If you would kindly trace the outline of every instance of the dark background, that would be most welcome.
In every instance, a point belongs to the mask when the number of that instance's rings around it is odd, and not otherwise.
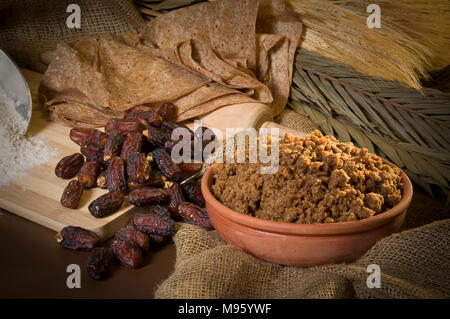
[[[139,269],[131,269],[115,264],[109,278],[102,281],[96,281],[88,277],[85,265],[90,252],[79,252],[61,248],[57,243],[55,238],[56,232],[0,209],[0,298],[153,298],[157,284],[166,279],[173,270],[176,255],[174,243],[153,250],[145,257],[145,265]],[[81,269],[81,288],[69,289],[66,284],[66,280],[70,273],[66,273],[68,264],[78,264]]]

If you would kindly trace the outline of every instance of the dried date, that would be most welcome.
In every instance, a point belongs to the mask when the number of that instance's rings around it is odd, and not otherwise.
[[[167,237],[155,234],[150,234],[148,235],[150,239],[152,245],[156,245],[157,246],[162,245],[168,242],[168,241]]]
[[[78,206],[83,192],[83,188],[82,184],[78,181],[77,180],[73,180],[68,183],[68,184],[64,190],[61,198],[60,202],[63,206],[67,208],[76,209]]]
[[[61,247],[70,249],[75,250],[81,250],[88,251],[100,244],[100,240],[96,234],[86,229],[80,227],[72,226],[67,226],[62,229],[56,236],[57,241]]]
[[[105,194],[99,197],[89,204],[88,209],[92,216],[99,218],[103,217],[112,213],[118,210],[122,206],[124,199],[124,194],[120,191],[114,191]]]
[[[128,192],[127,191],[126,168],[126,164],[122,157],[114,157],[111,162],[107,170],[106,181],[107,187],[110,192],[119,190],[124,193]]]
[[[168,209],[175,220],[181,220],[181,216],[178,213],[178,207],[184,200],[184,196],[183,196],[181,188],[179,184],[174,182],[171,186],[167,188],[167,192],[169,197]]]
[[[70,139],[76,143],[80,146],[84,144],[91,143],[98,145],[102,147],[106,144],[107,135],[103,132],[97,129],[77,128],[72,128],[70,132]]]
[[[162,204],[166,202],[168,198],[168,194],[165,190],[158,188],[146,187],[142,187],[136,189],[129,193],[128,198],[129,202],[137,206],[144,206],[149,205]]]
[[[122,148],[120,155],[126,162],[127,160],[129,155],[134,153],[138,153],[141,152],[142,144],[142,140],[143,138],[141,133],[134,132],[130,132],[126,137],[124,142]]]
[[[164,244],[168,242],[168,238],[167,237],[155,234],[146,234],[149,239],[150,243],[150,246],[159,246]],[[134,222],[133,217],[132,220],[131,218],[126,226],[126,228],[134,229],[136,230],[135,225],[134,227]]]
[[[187,127],[187,126],[183,124],[177,123],[170,121],[163,121],[163,122],[160,127],[162,131],[168,133],[170,138],[172,133],[175,129],[180,128],[184,129],[182,132],[190,137],[191,140],[194,140],[194,132]],[[179,137],[180,136],[176,137],[179,138]]]
[[[122,135],[126,135],[131,132],[141,132],[143,128],[142,127],[138,122],[132,120],[122,119],[112,119],[105,125],[105,130],[108,135],[118,134]]]
[[[175,224],[173,220],[169,216],[155,213],[149,213],[147,214],[136,214],[133,220],[135,228],[147,234],[157,235],[164,236],[172,236],[175,232]]]
[[[143,185],[149,180],[150,176],[150,164],[146,159],[146,155],[143,153],[133,153],[128,156],[127,165],[128,184],[139,184]]]
[[[170,103],[164,103],[158,110],[158,114],[165,120],[170,121],[174,121],[176,117],[177,113],[177,109],[174,104]]]
[[[158,147],[162,148],[167,140],[170,140],[170,135],[167,133],[158,128],[153,127],[149,127],[149,128],[143,131],[142,133],[146,138],[148,142],[156,147]]]
[[[164,148],[168,153],[172,153],[171,152],[173,148],[178,142],[176,141],[169,140],[164,143]]]
[[[165,183],[167,179],[160,171],[155,169],[156,170],[151,170],[150,175],[150,177],[147,182],[145,186],[152,187],[164,187]]]
[[[152,110],[152,108],[148,106],[141,104],[143,105],[138,105],[130,109],[128,114],[131,114],[137,112],[148,111]]]
[[[202,208],[192,203],[186,202],[182,202],[178,207],[178,212],[184,222],[186,222],[208,230],[214,229],[209,217],[206,211]]]
[[[156,112],[153,110],[149,110],[145,111],[141,111],[135,112],[129,114],[125,117],[126,119],[140,122],[141,124],[146,123],[148,124],[144,126],[147,128],[150,126],[158,128],[161,126],[163,120],[161,116]]]
[[[199,206],[203,207],[205,206],[205,202],[201,189],[201,182],[198,180],[190,180],[192,181],[188,181],[182,185],[182,190],[188,200]]]
[[[183,178],[182,172],[177,164],[173,162],[170,155],[163,149],[157,149],[152,152],[152,159],[156,164],[163,175],[166,176],[169,180],[177,182],[181,182]]]
[[[118,134],[114,134],[109,136],[106,142],[104,150],[104,161],[109,161],[114,157],[119,156],[125,139],[123,135]]]
[[[148,236],[144,233],[140,231],[133,227],[128,226],[120,229],[119,230],[116,234],[116,236],[121,237],[128,240],[133,242],[134,243],[145,252],[149,251],[150,244],[150,240]]]
[[[115,258],[123,265],[128,267],[135,268],[139,268],[143,266],[144,262],[143,253],[141,249],[135,244],[133,242],[120,237],[115,237],[111,243],[111,248]]]
[[[100,172],[100,165],[98,162],[92,161],[86,161],[78,173],[78,180],[84,188],[91,188],[96,186],[97,184],[97,178]]]
[[[65,179],[70,179],[76,176],[79,171],[83,165],[84,161],[84,159],[83,155],[79,153],[75,153],[75,154],[70,155],[63,158],[59,161],[55,168],[55,172],[56,176]]]
[[[168,209],[164,206],[158,205],[153,205],[148,207],[148,213],[155,214],[167,218],[172,218],[171,214]]]
[[[103,158],[104,160],[104,149],[98,145],[93,143],[82,144],[80,151],[86,157],[88,161],[93,161],[97,162],[102,166],[106,165],[105,164]]]
[[[106,189],[108,188],[107,185],[106,179],[107,175],[107,170],[106,170],[102,172],[101,172],[98,177],[96,183],[99,188]]]
[[[109,250],[103,247],[97,247],[92,250],[91,254],[88,259],[86,264],[87,272],[88,276],[93,279],[98,280],[106,279],[106,278],[110,272],[112,264],[113,259],[111,254]]]
[[[200,172],[203,166],[203,163],[199,163],[193,162],[189,163],[185,162],[182,162],[178,164],[180,168],[181,171],[185,174],[189,176],[197,173]]]

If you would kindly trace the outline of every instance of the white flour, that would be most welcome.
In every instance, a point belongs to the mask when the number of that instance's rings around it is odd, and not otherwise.
[[[40,139],[36,137],[23,136],[20,132],[23,132],[27,123],[20,114],[15,111],[16,102],[9,98],[4,90],[0,87],[0,187],[6,185],[22,176],[26,174],[28,169],[46,162],[57,153],[53,150]]]

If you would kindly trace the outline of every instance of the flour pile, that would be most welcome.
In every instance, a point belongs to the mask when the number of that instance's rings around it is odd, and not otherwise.
[[[12,181],[26,174],[27,170],[35,166],[45,163],[57,153],[53,150],[40,139],[36,137],[23,136],[21,133],[25,130],[27,123],[25,119],[15,110],[16,102],[8,96],[7,92],[0,88],[0,187],[7,185]]]

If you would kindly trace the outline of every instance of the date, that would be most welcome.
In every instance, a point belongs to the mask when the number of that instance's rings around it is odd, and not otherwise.
[[[83,187],[81,183],[77,180],[73,180],[68,183],[68,184],[64,190],[61,198],[60,202],[64,207],[74,209],[78,208],[79,203],[83,192]]]
[[[140,122],[141,124],[146,123],[145,128],[147,128],[150,126],[158,128],[161,126],[163,120],[161,116],[155,111],[150,109],[151,110],[134,112],[133,113],[127,114],[126,119]]]
[[[178,164],[180,168],[180,169],[185,175],[189,176],[197,173],[200,172],[203,166],[203,163],[199,163],[193,162],[189,163],[185,162],[182,162]]]
[[[101,166],[105,166],[104,157],[104,149],[100,146],[96,144],[91,143],[87,143],[82,145],[80,150],[82,154],[86,157],[88,161],[93,161],[98,162]]]
[[[168,208],[174,220],[181,220],[181,216],[178,213],[178,207],[183,201],[184,203],[184,197],[180,186],[178,183],[174,182],[171,186],[167,188],[167,192],[169,197]]]
[[[188,200],[199,206],[203,207],[205,206],[205,202],[201,189],[201,184],[200,180],[190,180],[192,181],[188,181],[182,185],[182,190]]]
[[[160,128],[163,131],[170,135],[168,136],[170,137],[173,131],[177,128],[184,128],[183,133],[188,135],[192,141],[193,139],[194,141],[194,132],[191,130],[185,125],[180,123],[176,123],[171,121],[163,121]],[[179,138],[180,136],[176,137]]]
[[[174,146],[178,143],[177,141],[169,140],[164,143],[164,148],[169,154],[171,153]],[[183,153],[179,154],[182,155],[182,154]]]
[[[145,252],[149,251],[150,243],[150,238],[144,233],[140,231],[133,227],[128,226],[120,229],[119,230],[116,234],[116,236],[126,239],[133,242],[135,244]]]
[[[165,215],[161,215],[156,213],[149,213],[145,214],[136,214],[133,220],[135,228],[145,233],[150,235],[171,236],[175,233],[175,224],[173,220],[169,217]]]
[[[167,237],[155,234],[151,234],[147,235],[149,236],[151,243],[151,245],[158,246],[162,245],[167,243],[168,241]]]
[[[176,117],[177,113],[177,109],[174,104],[170,103],[164,103],[158,110],[158,114],[165,120],[170,121],[174,121]]]
[[[112,119],[105,125],[105,130],[108,135],[118,134],[122,135],[126,135],[131,132],[141,132],[143,128],[142,127],[138,122],[130,120],[124,119]]]
[[[170,140],[170,135],[167,133],[158,128],[153,127],[149,127],[149,128],[143,131],[142,133],[146,138],[149,143],[156,147],[163,148],[165,144],[166,141]]]
[[[106,142],[104,150],[104,161],[106,162],[110,161],[113,157],[119,156],[125,139],[123,135],[118,134],[114,134],[109,136]]]
[[[139,184],[143,185],[149,180],[150,176],[150,164],[146,159],[146,155],[143,153],[133,153],[128,156],[127,165],[128,184]]]
[[[120,191],[113,191],[100,196],[88,205],[88,209],[92,216],[99,218],[106,216],[120,209],[122,205],[124,200],[124,194]]]
[[[70,179],[76,176],[79,171],[83,165],[84,161],[84,159],[83,155],[79,153],[75,153],[75,154],[70,155],[63,158],[59,161],[55,168],[55,172],[56,176],[65,179]]]
[[[142,144],[142,140],[143,138],[141,133],[135,132],[130,132],[126,137],[121,150],[120,157],[126,161],[127,161],[130,154],[137,153],[141,152]]]
[[[87,271],[88,276],[93,279],[97,280],[101,280],[106,279],[110,272],[112,264],[113,259],[111,254],[109,250],[103,247],[97,247],[92,250],[91,254],[88,258],[86,265]]]
[[[150,177],[147,182],[145,186],[151,187],[155,187],[159,188],[164,187],[165,183],[167,179],[159,170],[155,169],[156,170],[151,170],[150,175]]]
[[[91,188],[97,186],[97,179],[100,172],[100,165],[98,162],[92,161],[86,161],[78,173],[78,180],[84,188]]]
[[[127,191],[126,168],[126,164],[124,160],[120,157],[114,157],[111,162],[107,170],[106,183],[107,187],[110,192],[119,190],[124,193],[128,192]]]
[[[129,202],[137,206],[144,206],[149,205],[162,204],[166,202],[168,198],[168,194],[165,190],[158,188],[146,187],[142,187],[136,189],[129,193],[128,198]]]
[[[177,164],[173,162],[170,155],[163,149],[158,148],[152,152],[152,159],[156,164],[163,175],[167,177],[170,181],[181,182],[183,178],[182,172]]]
[[[101,172],[98,177],[96,183],[99,188],[105,189],[109,188],[107,186],[106,177],[107,179],[107,170],[106,170],[102,172]]]
[[[172,217],[170,212],[169,211],[165,206],[157,205],[153,205],[148,207],[148,213],[155,214],[156,214],[165,218],[170,218]]]
[[[178,212],[184,222],[186,222],[202,228],[207,230],[211,230],[214,228],[208,215],[206,211],[202,208],[192,203],[186,202],[182,202],[178,207]]]
[[[70,249],[74,250],[89,251],[100,244],[100,240],[96,234],[86,229],[80,227],[74,226],[67,226],[62,229],[56,236],[57,241],[61,247]]]
[[[103,132],[97,129],[77,128],[72,128],[70,132],[70,139],[80,146],[84,145],[83,144],[91,143],[101,146],[99,147],[104,147],[105,143],[106,143],[107,135]]]
[[[152,108],[143,104],[142,105],[138,105],[130,109],[128,114],[131,114],[137,112],[148,111],[152,110]]]
[[[111,247],[114,257],[123,265],[132,268],[139,268],[143,266],[144,262],[143,253],[141,249],[135,244],[131,241],[119,237],[115,237],[111,243]]]

